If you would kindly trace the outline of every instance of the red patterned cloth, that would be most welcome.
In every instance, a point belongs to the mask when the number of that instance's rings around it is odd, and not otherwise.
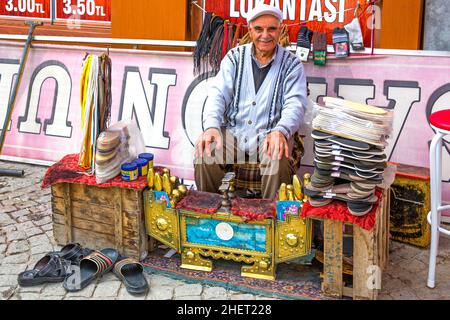
[[[89,176],[82,173],[84,171],[78,164],[79,154],[72,154],[66,156],[47,170],[42,183],[41,188],[44,189],[55,184],[64,183],[82,184],[100,187],[118,187],[128,189],[144,189],[147,185],[147,177],[140,177],[138,180],[130,182],[122,180],[120,175],[102,184],[97,184],[95,175]]]
[[[218,194],[213,193],[190,190],[188,194],[177,204],[176,209],[182,209],[195,212],[208,214],[212,214],[216,213],[221,206],[222,196]]]
[[[243,217],[247,220],[252,221],[259,220],[263,220],[269,218],[276,218],[276,201],[271,199],[252,199],[237,198],[233,199],[231,211],[234,215],[237,215]]]
[[[358,226],[366,230],[370,231],[374,228],[376,220],[376,212],[381,201],[382,195],[382,190],[377,187],[376,194],[378,201],[373,206],[372,210],[367,214],[361,217],[353,216],[349,211],[345,202],[338,201],[334,201],[326,206],[320,207],[314,207],[308,202],[304,203],[302,208],[301,217],[304,218],[311,217],[315,217],[325,219],[335,220],[353,224]]]

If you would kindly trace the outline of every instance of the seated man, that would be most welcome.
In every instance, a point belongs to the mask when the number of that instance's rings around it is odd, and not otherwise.
[[[303,120],[307,104],[306,78],[303,66],[299,58],[279,45],[282,23],[282,12],[277,8],[267,5],[259,5],[248,14],[249,31],[252,43],[237,47],[229,51],[222,61],[220,71],[212,81],[204,110],[203,133],[196,142],[195,179],[198,190],[217,193],[223,177],[228,169],[227,164],[244,163],[256,163],[260,165],[263,198],[274,198],[281,183],[291,183],[294,171],[289,162],[289,156],[292,149],[292,137],[298,130]]]

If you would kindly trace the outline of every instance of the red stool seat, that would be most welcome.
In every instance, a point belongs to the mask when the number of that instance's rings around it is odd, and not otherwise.
[[[450,109],[446,110],[444,110],[433,113],[430,117],[430,123],[435,127],[446,131],[450,131]]]

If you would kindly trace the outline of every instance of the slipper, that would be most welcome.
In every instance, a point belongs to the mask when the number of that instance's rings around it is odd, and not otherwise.
[[[38,261],[32,270],[24,271],[18,275],[18,284],[22,287],[26,287],[38,285],[46,283],[51,283],[62,282],[66,278],[68,270],[70,266],[70,261],[62,259],[57,255],[47,254]]]
[[[116,263],[114,267],[113,272],[125,285],[126,289],[129,293],[134,295],[145,294],[149,289],[147,281],[143,273],[144,268],[142,264],[135,260],[130,258],[124,258]]]
[[[111,270],[118,259],[119,255],[118,251],[114,249],[108,248],[100,251],[94,251],[80,261],[79,268],[79,272],[72,272],[72,274],[65,279],[63,286],[68,292],[76,292],[82,290],[97,278],[102,276]]]
[[[54,252],[50,254],[52,254],[59,255],[62,259],[70,261],[75,264],[80,264],[78,263],[82,260],[81,259],[90,254],[93,250],[88,248],[84,248],[78,243],[72,243],[64,246],[59,252]]]

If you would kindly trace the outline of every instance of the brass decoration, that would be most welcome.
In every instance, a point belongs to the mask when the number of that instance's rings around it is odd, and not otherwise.
[[[293,247],[297,246],[298,242],[298,238],[297,235],[291,233],[287,235],[286,234],[286,238],[285,240],[288,245],[292,247]]]
[[[174,210],[166,207],[167,205],[164,200],[154,201],[154,197],[145,195],[144,193],[145,199],[149,199],[144,203],[145,215],[145,220],[147,232],[152,237],[175,250],[180,251],[179,230],[179,222],[177,212]],[[153,193],[153,191],[145,191],[145,193]]]
[[[275,246],[276,250],[275,261],[277,263],[288,261],[308,254],[310,252],[312,239],[312,228],[310,219],[301,219],[300,217],[292,215],[286,215],[286,221],[277,221],[276,230],[276,237]]]
[[[182,253],[181,255],[181,259],[182,263],[180,267],[183,268],[194,270],[204,271],[211,272],[212,270],[213,265],[211,261],[202,258],[198,249],[190,248],[185,248]]]
[[[177,189],[177,188],[180,183],[179,178],[175,176],[170,176],[170,182],[172,186],[173,189]]]
[[[169,225],[168,221],[164,218],[158,218],[156,221],[156,225],[159,230],[162,231],[166,231],[168,229]]]
[[[241,267],[241,275],[258,279],[275,280],[277,264],[283,262],[292,260],[310,253],[311,245],[311,223],[309,219],[301,219],[297,216],[287,215],[286,221],[276,221],[269,219],[258,221],[246,222],[243,218],[229,213],[203,214],[179,209],[167,208],[165,201],[155,201],[153,197],[146,194],[144,198],[146,200],[145,207],[146,223],[148,234],[163,243],[176,250],[181,254],[182,268],[211,272],[213,267],[212,259],[222,259],[246,264]],[[263,252],[230,247],[193,243],[189,242],[187,236],[187,225],[195,224],[204,219],[257,226],[265,228],[266,239],[265,243],[266,247]],[[185,190],[181,185],[171,192],[172,201],[178,201]],[[144,191],[152,194],[152,191]]]
[[[177,189],[179,190],[177,191],[180,191],[182,197],[184,197],[187,193],[188,191],[186,186],[184,185],[179,185]]]

